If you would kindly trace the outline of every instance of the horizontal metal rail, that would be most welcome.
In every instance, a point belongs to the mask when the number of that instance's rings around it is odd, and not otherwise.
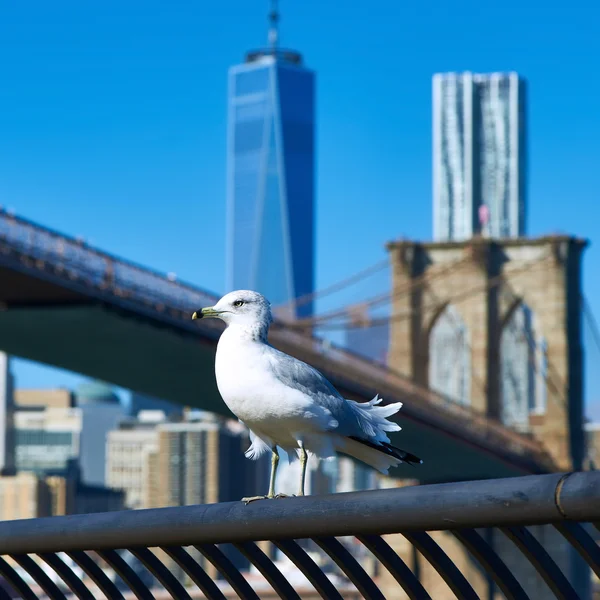
[[[429,485],[256,502],[246,505],[241,502],[130,511],[0,522],[0,553],[18,553],[94,550],[128,546],[163,546],[270,540],[322,536],[351,536],[429,530],[446,530],[527,524],[557,523],[569,519],[581,521],[600,521],[600,472],[555,474]]]
[[[585,599],[591,571],[600,574],[600,551],[589,524],[600,521],[600,472],[583,472],[421,486],[353,493],[260,501],[247,505],[241,502],[0,522],[0,599],[9,598],[10,588],[22,598],[72,598],[95,598],[99,589],[109,598],[124,599],[123,590],[128,589],[140,600],[167,597],[179,599],[203,597],[220,600],[236,595],[250,599],[263,598],[266,585],[280,598],[320,597],[329,600],[343,597],[375,599],[398,596],[401,588],[411,600],[444,597],[437,587],[434,595],[414,564],[409,566],[411,552],[382,535],[399,534],[418,554],[422,565],[437,572],[452,594],[460,599],[479,599],[474,571],[469,569],[469,556],[488,577],[486,596],[492,596],[495,585],[508,600],[531,600],[554,597],[566,600]],[[302,590],[279,567],[273,547],[283,552],[306,581]],[[573,556],[559,563],[556,550],[569,545]],[[364,559],[369,554],[380,566],[368,573]],[[448,546],[433,530],[447,532],[456,544]],[[252,563],[265,580],[261,585],[247,570]],[[536,534],[530,526],[544,525],[554,536]],[[333,564],[347,580],[331,580]],[[380,578],[384,569],[391,576],[386,582]],[[271,542],[270,550],[260,542]]]
[[[221,328],[213,322],[191,323],[190,312],[202,306],[213,304],[219,297],[194,286],[91,247],[80,240],[64,235],[8,213],[0,208],[0,264],[11,265],[15,268],[58,283],[75,291],[167,321],[183,329],[216,338]],[[311,363],[349,386],[368,393],[372,390],[405,402],[404,413],[428,422],[434,421],[436,425],[479,444],[528,458],[541,471],[554,471],[554,463],[539,441],[505,426],[468,406],[461,405],[440,394],[418,385],[384,366],[353,354],[333,345],[324,345],[322,340],[293,330],[280,320],[275,323],[271,338],[274,344]]]

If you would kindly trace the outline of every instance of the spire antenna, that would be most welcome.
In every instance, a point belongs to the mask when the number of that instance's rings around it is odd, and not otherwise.
[[[271,0],[271,9],[269,13],[269,29],[268,40],[272,50],[276,50],[278,42],[278,24],[280,16],[278,10],[278,0]]]

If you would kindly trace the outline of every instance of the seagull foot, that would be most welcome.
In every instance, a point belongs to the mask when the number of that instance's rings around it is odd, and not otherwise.
[[[272,498],[272,497],[265,495],[259,495],[261,496],[245,497],[240,500],[246,504],[246,505],[250,503],[251,502],[259,500],[268,499]]]
[[[250,497],[245,497],[240,500],[246,504],[246,505],[250,503],[258,500],[269,499],[279,499],[286,498],[295,497],[295,495],[288,495],[283,493],[279,493],[273,496],[267,495],[256,496]]]

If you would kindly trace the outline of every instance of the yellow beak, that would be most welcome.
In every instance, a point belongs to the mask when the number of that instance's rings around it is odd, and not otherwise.
[[[197,311],[192,314],[192,320],[200,319],[205,318],[218,318],[220,312],[215,310],[213,307],[207,307]]]

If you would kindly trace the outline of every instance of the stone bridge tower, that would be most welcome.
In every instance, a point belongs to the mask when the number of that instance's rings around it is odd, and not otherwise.
[[[389,366],[446,395],[512,427],[531,433],[543,442],[560,470],[581,469],[584,455],[583,420],[583,360],[581,314],[581,260],[587,241],[572,237],[555,236],[533,239],[510,239],[496,240],[477,238],[463,242],[424,243],[401,241],[389,244],[393,275],[393,303]]]

